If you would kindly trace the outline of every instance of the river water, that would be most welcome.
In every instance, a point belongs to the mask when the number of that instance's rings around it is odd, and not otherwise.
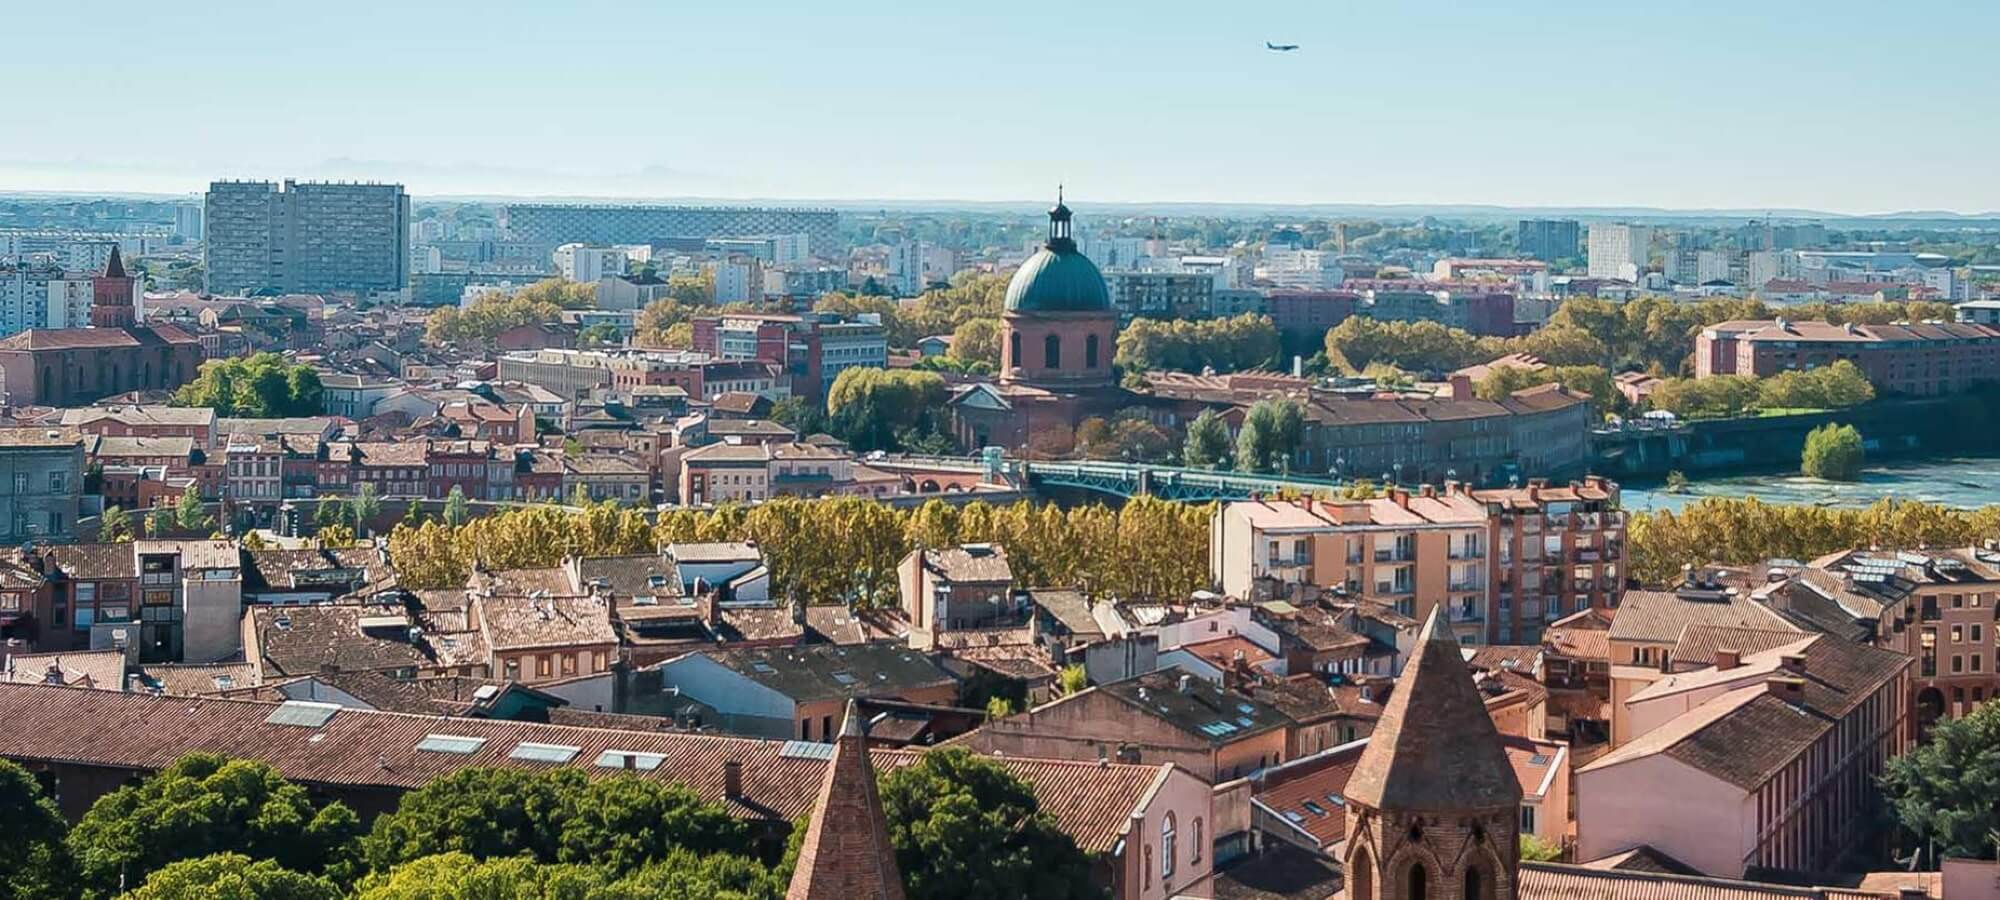
[[[1700,497],[1755,497],[1767,503],[1862,507],[1884,498],[1916,500],[1964,508],[2000,504],[2000,458],[1962,458],[1867,466],[1858,482],[1830,482],[1806,477],[1795,472],[1691,479],[1685,493],[1669,494],[1658,483],[1623,487],[1621,494],[1622,505],[1629,510],[1679,509]]]

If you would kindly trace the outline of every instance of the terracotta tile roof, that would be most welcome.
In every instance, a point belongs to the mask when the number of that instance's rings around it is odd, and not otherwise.
[[[810,605],[806,611],[806,629],[827,642],[837,644],[852,644],[882,641],[902,641],[908,637],[910,626],[907,616],[899,609],[882,609],[850,610],[844,605],[822,605]]]
[[[1583,866],[1525,862],[1520,865],[1519,900],[1791,900],[1847,900],[1878,895],[1835,888],[1804,887],[1653,872],[1588,868]],[[1894,894],[1883,894],[1882,898],[1893,898]]]
[[[0,719],[12,727],[0,729],[0,759],[56,761],[156,772],[187,752],[200,750],[266,761],[288,778],[310,784],[411,789],[463,767],[539,767],[510,757],[511,750],[521,741],[579,747],[569,765],[605,775],[624,770],[594,764],[607,751],[660,755],[660,764],[640,776],[685,784],[706,801],[721,803],[738,817],[787,823],[810,809],[826,760],[786,752],[786,743],[715,735],[599,728],[342,709],[318,729],[266,723],[275,703],[209,698],[169,699],[50,686],[0,685]],[[1089,853],[1105,854],[1128,826],[1129,818],[1173,767],[1005,757],[995,760],[1033,787],[1042,808]],[[419,751],[415,745],[432,732],[478,738],[485,742],[471,754]],[[916,761],[921,752],[876,750],[870,754],[878,770],[890,771]],[[734,798],[724,796],[722,762],[741,762],[743,793]]]
[[[107,691],[123,691],[125,687],[125,653],[116,650],[86,651],[41,653],[14,653],[0,661],[0,683],[25,684],[48,684],[53,673],[61,679],[58,683]]]
[[[1347,791],[1354,800],[1377,809],[1423,811],[1510,808],[1519,805],[1521,793],[1481,694],[1473,684],[1460,649],[1437,609],[1424,627],[1379,721]]]
[[[1259,785],[1253,790],[1253,800],[1315,841],[1324,850],[1345,838],[1345,792],[1366,746],[1361,742],[1354,742],[1266,770]]]
[[[611,624],[610,604],[599,598],[552,595],[536,598],[517,593],[498,592],[478,599],[477,606],[480,631],[493,651],[548,647],[573,647],[616,643],[617,635]]]
[[[256,666],[247,662],[225,662],[206,664],[153,664],[144,666],[137,672],[148,689],[154,689],[171,696],[193,696],[218,695],[224,692],[256,685]]]
[[[1679,642],[1670,653],[1676,667],[1706,668],[1714,665],[1717,659],[1716,651],[1725,649],[1737,651],[1742,657],[1801,641],[1802,635],[1799,631],[1782,631],[1707,625],[1690,625],[1683,632]]]
[[[206,569],[236,569],[241,567],[240,551],[235,542],[227,540],[185,539],[181,540],[137,540],[131,543],[133,552],[139,555],[162,554],[178,554],[179,567],[183,570]]]
[[[99,436],[86,441],[86,452],[98,458],[149,457],[169,456],[184,459],[191,457],[196,446],[195,439],[188,437]]]
[[[1201,658],[1210,664],[1226,671],[1233,670],[1239,661],[1243,664],[1254,668],[1276,659],[1269,652],[1246,638],[1236,635],[1231,635],[1215,639],[1185,644],[1178,648]]]
[[[1769,630],[1799,630],[1779,615],[1751,599],[1745,591],[1731,589],[1727,591],[1666,591],[1634,590],[1624,593],[1610,628],[1610,640],[1677,644],[1684,629],[1693,624]]]
[[[81,446],[85,444],[85,436],[71,428],[28,427],[0,427],[0,446],[13,447],[34,447],[57,448],[69,446]]]
[[[795,647],[700,651],[712,661],[796,702],[862,697],[893,697],[914,690],[955,683],[953,677],[923,654],[904,647],[885,644],[837,645],[826,644]]]
[[[1090,689],[1118,699],[1143,714],[1161,721],[1213,746],[1221,747],[1267,731],[1288,727],[1292,721],[1283,713],[1263,702],[1231,692],[1203,679],[1181,675],[1175,670],[1162,670]],[[1183,676],[1186,680],[1186,691],[1181,690]]]
[[[142,426],[209,427],[216,421],[215,409],[207,407],[180,407],[149,405],[122,405],[109,407],[99,406],[64,409],[61,421],[64,426],[79,426],[107,420]]]
[[[163,344],[187,344],[198,343],[197,339],[174,325],[160,325],[150,327],[106,328],[30,329],[0,340],[0,350],[78,350],[119,348]]]
[[[863,730],[862,716],[851,699],[847,706],[842,730],[822,779],[787,892],[787,900],[900,900],[905,895],[876,782],[876,774],[869,762],[869,746]]]
[[[137,577],[137,568],[131,543],[94,543],[50,546],[43,551],[55,568],[69,578],[80,580],[132,579]]]
[[[1602,610],[1588,609],[1559,620],[1543,633],[1543,646],[1547,652],[1569,659],[1609,661],[1609,620]]]
[[[426,646],[410,642],[406,629],[389,629],[372,633],[362,630],[362,620],[401,614],[402,610],[373,605],[349,604],[318,604],[281,607],[253,606],[246,611],[259,642],[258,658],[250,660],[258,666],[260,681],[315,673],[328,666],[344,671],[419,668],[435,665]]]

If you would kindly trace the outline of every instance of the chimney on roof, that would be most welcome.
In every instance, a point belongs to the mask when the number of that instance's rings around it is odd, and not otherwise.
[[[44,684],[63,686],[66,682],[64,673],[59,662],[51,662],[47,667],[44,676]]]
[[[1435,486],[1427,483],[1420,487],[1420,496],[1426,498],[1435,498],[1437,495]]]
[[[1741,655],[1737,649],[1719,648],[1715,652],[1715,668],[1721,671],[1731,670],[1741,665]]]
[[[1401,508],[1408,509],[1409,505],[1410,496],[1408,491],[1400,487],[1390,488],[1389,496],[1392,501]]]
[[[1470,400],[1475,398],[1473,382],[1470,376],[1465,374],[1454,374],[1449,377],[1449,399],[1457,401]]]
[[[743,797],[742,768],[741,762],[736,759],[724,760],[723,767],[724,793],[727,798],[739,798]]]
[[[1187,694],[1192,692],[1192,676],[1188,674],[1181,674],[1177,680],[1177,687],[1180,693]]]
[[[1783,671],[1802,676],[1806,671],[1806,658],[1803,654],[1789,653],[1781,656],[1780,667]]]
[[[1796,704],[1802,703],[1803,699],[1804,680],[1796,677],[1774,676],[1767,680],[1768,689],[1771,694],[1789,703]]]

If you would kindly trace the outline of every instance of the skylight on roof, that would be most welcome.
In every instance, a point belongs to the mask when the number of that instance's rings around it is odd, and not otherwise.
[[[1294,810],[1285,810],[1282,815],[1288,820],[1294,823],[1303,823],[1305,819],[1304,815]]]
[[[461,736],[442,734],[428,734],[414,746],[416,750],[441,753],[470,754],[476,752],[483,747],[487,740],[481,737]]]
[[[283,702],[266,717],[265,724],[282,725],[313,728],[323,727],[342,708],[339,704],[296,700]]]
[[[1543,754],[1537,753],[1532,755],[1529,761],[1531,765],[1541,766],[1545,766],[1549,764],[1550,758]]]
[[[850,673],[846,672],[834,672],[831,677],[838,683],[844,686],[850,686],[857,683],[857,679]]]
[[[781,750],[781,758],[828,760],[832,758],[835,749],[833,744],[794,740],[785,742]]]
[[[776,670],[768,663],[764,661],[759,660],[750,662],[750,668],[754,671],[763,674],[774,674]]]
[[[1302,808],[1316,816],[1327,816],[1327,810],[1311,800],[1307,800],[1302,803]]]
[[[597,757],[595,765],[599,767],[618,769],[630,769],[642,771],[651,771],[657,769],[664,761],[665,757],[661,754],[612,750],[606,750]]]
[[[510,752],[509,757],[517,760],[558,764],[570,762],[582,749],[576,746],[550,744],[533,742],[521,742]]]

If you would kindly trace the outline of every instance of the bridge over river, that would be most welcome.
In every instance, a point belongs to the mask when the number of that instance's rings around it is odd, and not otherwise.
[[[1246,499],[1254,495],[1271,495],[1287,489],[1307,493],[1336,490],[1342,482],[1294,475],[1236,473],[1193,468],[1110,461],[1045,461],[1012,459],[989,453],[981,456],[890,456],[866,461],[869,467],[904,475],[921,492],[926,483],[943,485],[975,476],[989,483],[1004,483],[1027,488],[1083,490],[1126,498],[1143,495],[1188,502]]]

